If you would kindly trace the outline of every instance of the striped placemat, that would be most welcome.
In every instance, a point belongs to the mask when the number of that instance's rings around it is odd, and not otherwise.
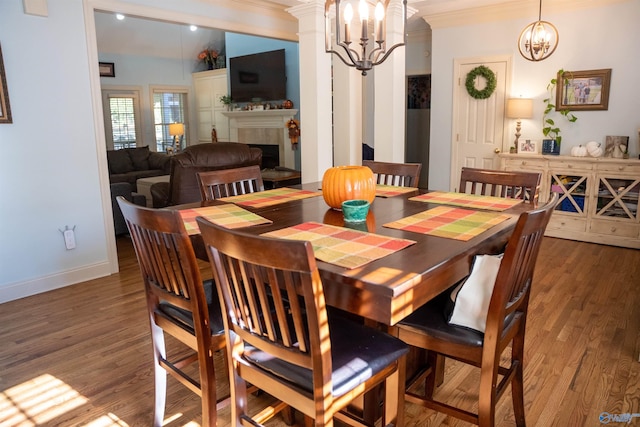
[[[323,192],[319,191],[315,191],[295,189],[284,187],[275,189],[224,198],[220,198],[220,200],[244,206],[257,208],[269,206],[310,197],[320,196]]]
[[[358,267],[391,254],[415,243],[414,241],[389,237],[315,222],[307,222],[298,225],[262,234],[266,236],[297,240],[310,241],[313,246],[315,257],[322,261],[350,269]]]
[[[392,185],[376,184],[376,196],[381,197],[387,198],[388,197],[392,197],[412,192],[419,190],[414,187],[390,186]]]
[[[459,240],[467,241],[499,223],[508,219],[510,215],[493,212],[486,212],[443,206],[438,207],[392,222],[382,225],[385,227],[392,228]]]
[[[199,234],[200,231],[196,221],[196,217],[201,216],[218,225],[231,229],[263,224],[270,224],[272,221],[233,204],[220,205],[189,209],[184,209],[179,211],[185,224],[185,227],[189,235]]]
[[[498,211],[503,211],[524,202],[522,199],[506,198],[468,194],[464,193],[444,192],[435,191],[410,198],[409,200],[465,207]]]

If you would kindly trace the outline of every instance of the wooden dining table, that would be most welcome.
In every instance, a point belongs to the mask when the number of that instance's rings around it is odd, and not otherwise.
[[[502,251],[515,226],[519,214],[531,208],[528,204],[521,203],[502,212],[508,218],[467,241],[458,240],[385,227],[384,224],[442,205],[409,200],[414,196],[428,191],[416,189],[412,192],[392,197],[375,197],[365,223],[345,224],[341,211],[330,209],[321,195],[263,207],[242,207],[271,221],[272,223],[241,228],[245,232],[258,235],[308,222],[315,222],[356,229],[385,236],[413,240],[415,244],[356,268],[346,268],[318,260],[318,266],[322,280],[327,304],[334,307],[384,325],[390,326],[395,324],[418,308],[468,275],[474,255],[494,253]],[[207,259],[201,236],[194,233],[192,239],[197,256],[203,260]],[[218,201],[173,206],[172,209],[187,209],[224,203]],[[317,191],[321,188],[320,182],[294,186],[293,188]]]

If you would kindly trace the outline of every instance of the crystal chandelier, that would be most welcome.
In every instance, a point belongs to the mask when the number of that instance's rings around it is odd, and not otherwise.
[[[381,63],[387,58],[392,51],[406,43],[407,0],[402,0],[402,9],[403,23],[402,27],[403,41],[394,45],[387,49],[386,42],[387,38],[385,17],[390,0],[378,0],[374,10],[374,19],[373,32],[369,33],[369,13],[370,5],[367,0],[360,0],[358,9],[359,23],[353,26],[351,22],[354,16],[354,11],[351,2],[346,1],[341,14],[341,0],[325,0],[325,50],[330,53],[334,53],[347,65],[361,71],[364,77],[372,67]],[[344,50],[344,55],[333,48],[332,43],[331,25],[332,19],[332,5],[335,16],[335,44]],[[359,41],[360,47],[359,51],[351,47],[352,41],[352,34],[359,34]]]
[[[542,0],[540,0],[538,21],[532,23],[526,26],[521,32],[518,43],[519,51],[524,58],[530,61],[541,61],[549,57],[555,50],[557,46],[559,38],[558,32],[554,25],[546,21],[541,21],[541,8]]]

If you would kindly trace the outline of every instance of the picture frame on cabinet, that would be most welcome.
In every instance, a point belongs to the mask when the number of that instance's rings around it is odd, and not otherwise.
[[[99,62],[99,69],[100,77],[115,77],[115,72],[114,63],[108,62]]]
[[[2,54],[1,45],[0,47],[0,123],[12,123],[12,119],[7,85],[3,59]]]
[[[528,139],[518,140],[517,154],[527,155],[531,155],[538,154],[540,146],[539,141]]]
[[[612,69],[596,69],[598,70],[570,71],[559,72],[557,77],[556,106],[557,111],[568,109],[572,111],[585,110],[608,110],[609,92]]]

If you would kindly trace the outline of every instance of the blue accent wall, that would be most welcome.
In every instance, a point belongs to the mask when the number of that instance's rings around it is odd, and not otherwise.
[[[299,44],[295,42],[284,41],[280,40],[248,35],[227,32],[225,35],[225,53],[228,69],[229,58],[263,52],[281,49],[285,49],[285,62],[287,78],[286,90],[288,99],[292,101],[296,109],[300,109],[300,83],[299,60]],[[296,169],[300,170],[300,151],[296,150],[295,157]],[[300,143],[304,143],[302,134],[300,138]],[[299,112],[295,118],[299,121]]]
[[[225,35],[226,56],[227,66],[228,68],[229,59],[233,57],[246,55],[281,49],[285,49],[285,62],[287,78],[286,90],[288,99],[294,103],[294,108],[299,108],[300,98],[299,57],[299,43],[267,38],[227,32]]]

